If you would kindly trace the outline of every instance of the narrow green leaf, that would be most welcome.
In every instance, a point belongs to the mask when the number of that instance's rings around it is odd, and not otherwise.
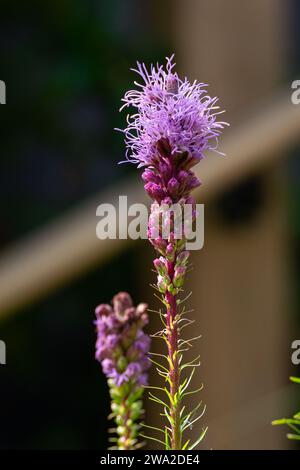
[[[287,438],[293,440],[300,440],[300,435],[288,434],[287,433]]]
[[[167,372],[169,372],[167,368],[159,363],[155,361],[155,360],[150,357],[151,358],[149,358],[151,362],[160,368],[166,371]]]
[[[181,386],[179,388],[179,394],[180,396],[184,396],[184,393],[185,391],[188,387],[193,377],[195,370],[195,368],[194,367],[187,381],[186,379]]]
[[[140,436],[146,439],[149,439],[157,442],[163,445],[164,447],[165,443],[158,439],[151,436],[145,435],[141,433],[140,432]]]
[[[165,427],[165,448],[166,450],[170,450],[169,435],[167,427]]]
[[[150,392],[149,393],[149,399],[155,402],[156,402],[164,407],[168,408],[169,410],[169,406],[162,400],[154,395]]]
[[[300,378],[291,376],[290,379],[292,382],[300,384]]]
[[[141,426],[146,428],[149,429],[154,430],[160,432],[164,434],[164,431],[162,429],[147,425],[144,423],[142,423]]]
[[[188,439],[184,445],[183,444],[182,450],[186,450],[187,449],[190,442],[190,439]]]
[[[197,440],[189,447],[189,450],[193,450],[203,439],[208,429],[207,427],[204,429],[203,429],[201,434]]]
[[[195,418],[191,421],[190,421],[183,427],[182,432],[189,427],[193,426],[193,424],[203,417],[203,416],[205,412],[206,407],[204,406],[202,413]]]
[[[201,387],[195,390],[189,391],[190,392],[186,392],[181,396],[183,397],[197,393],[201,391],[202,389],[203,391],[203,384]]]

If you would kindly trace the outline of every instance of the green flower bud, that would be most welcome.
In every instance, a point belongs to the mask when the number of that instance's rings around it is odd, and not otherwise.
[[[140,387],[138,388],[130,394],[126,401],[126,405],[129,406],[136,401],[142,396],[143,393],[143,389],[144,388]]]
[[[166,293],[168,287],[164,278],[160,275],[158,275],[157,284],[157,286],[159,290],[159,292],[164,293],[162,294]]]
[[[127,412],[127,411],[124,405],[120,405],[122,406],[119,406],[119,410],[118,412],[120,416],[124,416]]]
[[[175,270],[173,281],[173,284],[177,287],[179,288],[183,286],[186,272],[186,268],[182,266],[178,266]]]
[[[119,407],[119,405],[117,403],[113,402],[111,404],[111,408],[114,413],[118,413]]]
[[[166,265],[163,257],[161,257],[154,260],[153,263],[159,275],[164,276],[166,273],[167,275],[167,267]]]
[[[125,357],[123,356],[122,356],[118,359],[117,363],[117,367],[118,371],[122,373],[123,372],[126,370],[128,363]]]
[[[117,425],[120,426],[121,426],[123,422],[123,418],[119,415],[117,415],[115,419]]]
[[[177,256],[176,260],[176,264],[175,267],[184,266],[185,266],[187,262],[190,255],[189,251],[183,251]]]
[[[171,283],[168,287],[168,291],[173,295],[177,295],[178,293],[178,288],[176,287],[172,284]]]
[[[117,433],[121,436],[125,436],[127,432],[127,430],[125,426],[118,426],[117,429]]]
[[[140,400],[132,404],[130,411],[130,418],[134,421],[140,416],[142,409],[142,401]]]

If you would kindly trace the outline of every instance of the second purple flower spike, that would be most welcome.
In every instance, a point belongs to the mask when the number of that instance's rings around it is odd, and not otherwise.
[[[143,413],[142,394],[147,381],[147,371],[150,366],[150,362],[147,355],[150,347],[150,337],[143,332],[143,328],[148,322],[147,305],[143,303],[134,308],[130,295],[125,292],[121,292],[113,297],[112,305],[102,304],[96,308],[96,320],[97,336],[95,357],[101,364],[104,373],[107,377],[112,401],[112,415],[116,421],[118,437],[110,439],[116,443],[117,450],[132,450],[138,447],[137,433],[140,426],[139,421]]]

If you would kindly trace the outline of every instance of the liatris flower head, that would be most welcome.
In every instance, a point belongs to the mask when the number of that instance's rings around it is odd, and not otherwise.
[[[145,184],[145,188],[150,197],[160,203],[166,197],[171,197],[172,201],[177,201],[181,198],[189,195],[191,190],[200,185],[200,182],[190,169],[203,158],[206,150],[217,150],[219,136],[226,123],[217,120],[217,115],[221,113],[217,104],[218,98],[207,96],[205,84],[196,82],[190,83],[186,78],[182,81],[174,70],[173,56],[167,59],[166,67],[152,65],[149,72],[144,64],[137,63],[137,69],[132,69],[139,74],[144,83],[134,83],[140,88],[127,92],[122,100],[125,104],[120,108],[134,107],[138,112],[127,118],[128,124],[124,131],[127,150],[127,160],[141,167],[146,167],[142,175]]]
[[[130,295],[124,292],[121,292],[113,298],[112,305],[102,304],[96,308],[96,325],[98,335],[96,345],[96,351],[95,356],[97,360],[101,362],[104,374],[113,380],[118,387],[130,380],[135,380],[138,384],[146,385],[146,371],[149,367],[149,362],[147,355],[150,344],[150,338],[141,330],[148,322],[147,305],[143,303],[134,308]]]
[[[150,344],[150,337],[144,333],[143,328],[148,323],[147,304],[141,303],[134,308],[130,295],[125,292],[121,292],[113,298],[112,305],[102,304],[96,308],[96,322],[97,336],[95,357],[101,363],[103,372],[107,376],[112,402],[112,415],[117,425],[117,431],[118,437],[111,439],[117,443],[117,450],[130,450],[137,447],[137,432],[139,428],[139,421],[143,413],[141,396],[142,397],[144,387],[147,383],[147,371],[150,365],[148,355]]]

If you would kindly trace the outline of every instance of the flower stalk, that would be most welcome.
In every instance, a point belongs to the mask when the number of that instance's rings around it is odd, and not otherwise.
[[[166,363],[162,364],[152,359],[157,368],[158,373],[164,380],[163,387],[155,387],[167,396],[163,398],[150,392],[149,398],[164,408],[162,414],[166,419],[165,429],[151,428],[159,433],[160,437],[146,436],[160,443],[167,449],[178,450],[192,449],[200,443],[207,431],[204,427],[195,443],[183,439],[184,433],[197,421],[202,417],[205,409],[201,401],[192,411],[186,411],[185,397],[199,390],[188,390],[195,369],[199,364],[199,357],[184,363],[184,354],[197,338],[185,339],[181,337],[182,329],[194,322],[187,318],[184,303],[180,296],[183,290],[190,252],[186,248],[186,242],[192,231],[193,224],[197,216],[196,205],[191,195],[192,190],[201,184],[191,169],[203,158],[206,150],[216,150],[219,136],[226,123],[217,121],[217,115],[223,111],[218,111],[217,99],[207,96],[204,84],[195,82],[191,84],[187,79],[181,80],[173,70],[175,65],[172,57],[167,60],[166,68],[158,65],[152,66],[149,72],[144,64],[137,63],[136,71],[144,83],[136,83],[139,89],[127,91],[123,99],[123,108],[130,107],[136,108],[136,112],[127,118],[127,127],[124,131],[127,149],[126,160],[135,164],[144,169],[142,176],[145,190],[153,201],[148,226],[148,237],[159,257],[154,260],[154,266],[157,273],[157,283],[155,287],[164,306],[163,310],[158,311],[164,328],[152,336],[162,338],[166,344],[166,354],[158,354]],[[190,206],[189,220],[182,220],[185,206]],[[163,432],[164,440],[160,439]]]
[[[178,335],[179,337],[178,324],[176,298],[177,297],[170,292],[166,292],[166,299],[167,311],[166,318],[167,326],[166,330],[168,350],[170,386],[170,396],[171,412],[170,414],[172,422],[171,435],[171,448],[176,450],[181,449],[180,415],[181,407],[180,399],[177,398],[178,396],[180,381],[180,370],[178,356]],[[174,270],[174,263],[168,263],[168,274],[171,280],[173,280]]]
[[[158,334],[165,340],[167,348],[167,360],[168,368],[166,372],[158,367],[158,371],[164,378],[168,385],[164,389],[168,398],[169,403],[164,412],[170,425],[166,427],[165,440],[165,447],[174,450],[181,450],[183,447],[182,437],[185,426],[184,420],[188,416],[181,414],[184,410],[182,402],[186,388],[187,380],[181,380],[181,371],[184,366],[182,363],[184,350],[181,346],[184,341],[181,337],[181,323],[185,321],[189,325],[189,321],[183,316],[184,311],[180,311],[180,300],[178,295],[182,290],[189,256],[189,252],[183,249],[182,241],[178,242],[174,240],[173,232],[171,234],[164,252],[160,243],[160,253],[166,255],[154,260],[154,265],[157,271],[158,277],[157,288],[162,295],[161,299],[165,307],[165,314],[161,314],[162,320],[165,328]],[[197,365],[193,360],[191,366]]]

